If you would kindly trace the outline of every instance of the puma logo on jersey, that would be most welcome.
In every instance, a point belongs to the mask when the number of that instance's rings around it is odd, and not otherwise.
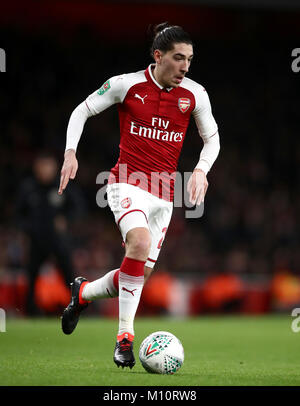
[[[138,289],[128,290],[126,287],[122,287],[122,290],[132,294],[133,297],[134,295],[134,293],[133,292]]]
[[[143,97],[139,96],[141,95],[135,94],[135,96],[133,96],[141,100],[143,104],[145,104],[144,99],[148,96],[146,95]]]

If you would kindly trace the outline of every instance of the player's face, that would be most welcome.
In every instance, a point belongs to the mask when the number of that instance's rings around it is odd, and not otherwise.
[[[182,81],[184,77],[188,71],[193,57],[193,49],[192,45],[183,43],[175,43],[173,49],[164,53],[159,50],[155,51],[155,58],[157,70],[157,80],[165,87],[178,87]]]

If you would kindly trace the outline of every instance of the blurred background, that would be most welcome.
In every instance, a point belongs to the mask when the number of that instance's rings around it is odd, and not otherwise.
[[[95,182],[99,172],[111,170],[118,158],[119,128],[116,105],[87,121],[78,149],[79,171],[62,198],[57,195],[59,173],[63,160],[67,124],[72,110],[111,76],[144,69],[152,62],[149,52],[151,41],[147,33],[149,25],[165,21],[182,26],[193,38],[195,55],[189,76],[207,89],[221,138],[221,152],[208,177],[209,184],[203,218],[185,219],[186,208],[176,208],[154,273],[144,289],[138,313],[142,315],[165,314],[180,316],[221,313],[263,314],[267,312],[288,312],[300,305],[299,196],[299,161],[300,157],[299,118],[299,92],[300,74],[292,70],[292,50],[300,46],[300,7],[293,1],[134,1],[30,1],[24,2],[6,2],[0,5],[0,47],[6,52],[6,70],[0,76],[0,304],[10,316],[58,315],[70,298],[68,284],[74,276],[83,275],[91,281],[120,266],[124,253],[119,232],[109,209],[96,206],[96,195],[101,186]],[[202,142],[191,120],[179,163],[178,171],[192,171],[198,160]],[[118,310],[117,298],[95,301],[88,309],[89,314],[116,317]]]

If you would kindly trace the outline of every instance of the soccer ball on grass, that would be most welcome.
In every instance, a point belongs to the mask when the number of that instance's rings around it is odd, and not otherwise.
[[[139,350],[139,358],[146,371],[151,373],[166,374],[173,374],[181,368],[184,360],[184,349],[179,339],[171,333],[164,331],[157,331],[146,337],[142,343]]]

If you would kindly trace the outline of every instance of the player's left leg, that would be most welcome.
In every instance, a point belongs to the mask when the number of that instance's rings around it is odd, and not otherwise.
[[[147,227],[135,227],[126,232],[126,253],[120,268],[119,279],[119,325],[116,344],[114,354],[114,362],[119,366],[132,368],[135,364],[135,360],[133,352],[134,330],[134,322],[135,316],[139,303],[144,283],[144,268],[151,244],[151,236]],[[128,216],[136,216],[136,213],[129,213]]]
[[[164,201],[146,192],[140,191],[144,196],[144,201],[147,201],[147,216],[143,216],[140,210],[127,213],[123,218],[124,222],[120,227],[123,237],[126,235],[126,255],[120,269],[119,280],[119,328],[114,356],[114,360],[117,365],[132,367],[135,363],[133,351],[134,329],[134,320],[145,280],[145,270],[148,278],[151,273],[157,259],[171,218],[173,205],[171,202]],[[139,227],[131,228],[132,224],[142,224],[146,217],[146,221],[143,227]]]
[[[160,254],[162,246],[164,242],[169,225],[172,216],[173,208],[173,203],[160,199],[155,196],[151,196],[150,207],[148,219],[148,224],[149,230],[151,234],[151,245],[149,253],[147,260],[145,264],[145,275],[147,272],[147,279],[151,274],[156,262]],[[151,207],[154,209],[152,214]]]
[[[148,279],[151,273],[160,251],[170,220],[172,212],[172,203],[163,201],[153,196],[148,196],[150,209],[147,219],[147,225],[143,228],[138,228],[130,229],[126,235],[126,255],[120,269],[119,280],[119,329],[114,356],[114,360],[117,365],[132,367],[135,363],[133,351],[134,330],[133,325],[136,311],[139,303],[142,290],[145,280],[145,271]],[[137,215],[129,212],[128,217],[133,216]],[[140,222],[144,217],[140,215]]]

